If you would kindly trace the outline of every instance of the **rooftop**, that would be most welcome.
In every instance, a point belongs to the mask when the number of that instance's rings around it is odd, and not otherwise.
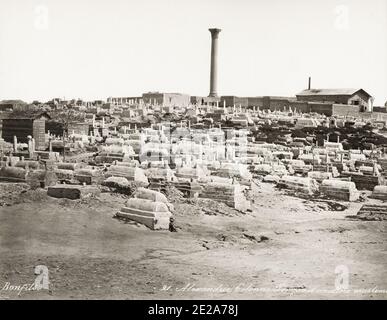
[[[306,89],[296,95],[299,96],[316,96],[320,95],[324,96],[329,95],[346,95],[351,96],[359,91],[363,91],[365,93],[370,96],[366,91],[362,89],[344,88],[340,88],[338,89]]]

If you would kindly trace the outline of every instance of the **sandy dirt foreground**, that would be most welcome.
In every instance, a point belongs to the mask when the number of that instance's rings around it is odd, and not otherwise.
[[[362,203],[340,203],[347,208],[343,211],[331,211],[336,207],[328,202],[302,199],[275,189],[271,184],[261,184],[253,197],[255,201],[253,213],[244,214],[239,212],[211,213],[191,204],[175,203],[178,232],[152,231],[142,226],[118,220],[112,217],[126,200],[124,196],[106,193],[95,199],[79,200],[54,199],[47,197],[44,190],[23,191],[9,203],[0,207],[0,299],[265,299],[387,299],[387,221],[360,221],[347,217],[356,214]],[[20,290],[23,285],[32,285],[36,278],[34,270],[40,264],[48,267],[49,290]],[[3,185],[3,196],[7,187]],[[372,200],[376,204],[382,201]]]

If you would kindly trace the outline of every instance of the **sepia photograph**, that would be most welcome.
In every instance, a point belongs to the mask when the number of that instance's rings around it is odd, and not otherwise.
[[[0,0],[0,300],[148,300],[142,311],[146,319],[215,316],[239,318],[243,312],[242,300],[387,300],[387,0],[329,0],[323,1],[289,0]],[[190,302],[188,308],[170,301]]]

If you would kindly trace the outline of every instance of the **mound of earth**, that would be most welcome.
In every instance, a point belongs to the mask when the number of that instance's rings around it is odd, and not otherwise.
[[[200,207],[203,213],[209,215],[215,215],[234,216],[239,215],[242,213],[241,212],[233,208],[222,202],[215,201],[210,199],[197,199],[192,201],[196,206]]]
[[[165,186],[165,190],[163,192],[167,198],[169,202],[174,203],[185,202],[184,194],[179,190],[175,187],[170,185]]]
[[[46,191],[43,189],[39,189],[31,190],[29,185],[24,183],[0,183],[0,206],[11,206],[16,204],[25,203],[38,202],[43,201],[47,199]]]

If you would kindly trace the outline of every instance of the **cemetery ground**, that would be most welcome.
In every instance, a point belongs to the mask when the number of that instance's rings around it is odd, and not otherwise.
[[[369,199],[353,203],[328,201],[299,197],[277,189],[272,184],[261,184],[251,197],[254,201],[252,212],[242,213],[208,201],[175,201],[175,216],[178,232],[152,231],[141,225],[113,218],[114,214],[122,207],[127,198],[123,195],[104,192],[98,197],[78,200],[48,198],[44,189],[27,190],[20,184],[0,184],[0,299],[214,299],[318,299],[387,299],[387,293],[379,292],[387,289],[387,220],[369,221],[353,218],[363,203],[382,203],[382,201]],[[34,268],[38,265],[46,265],[49,271],[49,290],[27,291],[5,290],[6,284],[19,286],[35,282]],[[336,283],[347,269],[349,291],[334,291]]]

